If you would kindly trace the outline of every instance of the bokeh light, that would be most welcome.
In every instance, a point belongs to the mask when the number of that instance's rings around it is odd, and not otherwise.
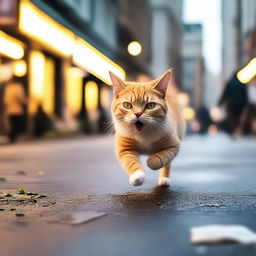
[[[130,55],[134,56],[138,56],[142,51],[142,47],[140,43],[137,41],[133,41],[128,44],[128,48],[127,48]]]

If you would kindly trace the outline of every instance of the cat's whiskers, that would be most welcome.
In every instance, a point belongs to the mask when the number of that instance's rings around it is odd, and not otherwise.
[[[112,122],[105,122],[103,123],[107,125],[104,130],[104,132],[109,134],[113,134],[115,130],[114,127],[114,123]]]

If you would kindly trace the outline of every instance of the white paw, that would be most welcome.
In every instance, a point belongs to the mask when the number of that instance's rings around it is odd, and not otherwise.
[[[142,185],[144,181],[144,176],[145,176],[144,172],[140,171],[142,170],[138,170],[136,171],[129,176],[129,181],[131,185],[136,186]]]
[[[170,182],[169,178],[165,177],[160,177],[158,181],[158,185],[161,186],[169,186]]]

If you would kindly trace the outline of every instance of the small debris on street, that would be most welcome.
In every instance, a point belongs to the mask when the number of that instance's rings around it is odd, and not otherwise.
[[[78,212],[74,213],[69,217],[71,217],[71,221],[70,219],[69,224],[75,225],[80,224],[84,224],[82,223],[88,222],[95,219],[106,215],[106,213],[104,213],[93,211],[81,211],[83,212]]]
[[[256,244],[256,233],[252,231],[248,228],[244,226],[240,225],[208,225],[206,226],[194,227],[190,229],[191,239],[191,243],[197,244],[200,243],[217,243],[221,242],[230,241],[238,242],[245,245]]]
[[[32,196],[37,196],[38,194],[39,193],[32,192],[28,192],[25,194]]]
[[[107,215],[106,213],[93,211],[80,211],[82,212],[77,212],[67,215],[64,217],[60,219],[56,219],[49,222],[53,223],[58,223],[76,225],[83,224],[85,223],[96,219]]]
[[[0,177],[0,182],[6,181],[6,178],[4,177]]]
[[[22,175],[26,175],[26,172],[22,170],[18,170],[17,173],[17,174]]]
[[[17,201],[28,201],[28,200],[35,203],[36,202],[38,202],[35,199],[48,197],[47,196],[46,194],[41,194],[34,192],[26,192],[25,189],[21,188],[20,188],[14,193],[15,192],[10,193],[0,192],[0,202],[2,201],[6,202]]]
[[[38,174],[40,176],[44,176],[45,174],[45,172],[43,171],[39,171]]]
[[[14,214],[18,217],[22,217],[26,215],[22,212],[17,212]]]
[[[19,194],[25,194],[26,192],[24,188],[19,188],[16,193]]]

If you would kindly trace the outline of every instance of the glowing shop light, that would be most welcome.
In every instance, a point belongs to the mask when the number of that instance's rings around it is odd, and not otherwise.
[[[100,94],[100,103],[102,107],[106,110],[109,110],[110,104],[110,88],[106,86],[102,86],[104,87],[101,87]]]
[[[13,59],[19,59],[23,57],[24,55],[24,51],[23,44],[18,40],[12,37],[0,30],[0,54],[3,54]]]
[[[82,101],[82,93],[83,79],[84,73],[81,69],[74,67],[69,67],[67,71],[67,84],[65,92],[65,96],[67,104],[71,110],[72,114],[78,114],[81,109]]]
[[[32,51],[30,55],[30,72],[31,70],[30,79],[30,86],[31,84],[30,90],[31,96],[41,101],[43,97],[44,87],[44,82],[45,62],[45,58],[44,54],[38,51]]]
[[[92,112],[96,110],[98,106],[98,87],[96,83],[97,82],[92,81],[88,81],[85,86],[85,103],[86,109],[90,112]]]
[[[127,49],[130,55],[137,56],[142,52],[142,47],[140,43],[136,41],[133,41],[129,43]]]
[[[55,72],[55,67],[54,60],[51,58],[46,57],[45,59],[44,74],[43,96],[42,103],[43,110],[48,114],[53,114],[55,109]]]
[[[27,65],[25,61],[23,60],[17,60],[19,61],[15,61],[13,64],[13,74],[18,77],[22,77],[26,75],[27,71]]]
[[[251,81],[251,80],[255,75],[256,77],[256,58],[253,58],[246,66],[237,73],[237,77],[240,82],[245,84]]]
[[[75,39],[75,35],[70,31],[61,25],[56,22],[51,18],[44,13],[34,5],[30,2],[26,0],[21,0],[19,12],[19,27],[20,31],[29,36],[35,40],[40,42],[46,45],[52,49],[65,56],[70,56],[73,52]]]
[[[191,120],[195,117],[195,113],[194,109],[190,107],[186,107],[185,109],[184,107],[183,114],[185,119],[187,120]]]
[[[181,105],[185,107],[186,106],[188,106],[190,100],[188,94],[184,93],[179,93],[178,96],[178,101],[180,104]]]
[[[75,64],[86,70],[103,81],[104,82],[111,85],[111,81],[109,75],[109,71],[113,72],[116,75],[122,79],[125,79],[125,71],[119,66],[104,55],[95,48],[82,39],[77,39],[73,56],[73,60]]]

